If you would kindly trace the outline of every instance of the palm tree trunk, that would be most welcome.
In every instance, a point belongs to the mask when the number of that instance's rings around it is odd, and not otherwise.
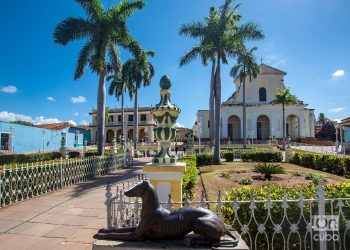
[[[214,101],[215,101],[214,91],[215,85],[215,62],[212,62],[211,78],[210,87],[209,109],[209,111],[210,131],[210,147],[212,148],[214,144],[215,122],[215,114],[214,109],[215,105]]]
[[[246,134],[246,95],[245,90],[246,92],[246,88],[245,77],[243,80],[243,90],[242,88],[243,94],[243,148],[246,148],[247,141]],[[245,68],[244,66],[244,70],[245,72]]]
[[[125,141],[124,126],[124,93],[123,91],[121,98],[121,136]]]
[[[140,84],[136,83],[135,93],[134,100],[134,111],[133,120],[134,124],[133,129],[133,133],[134,147],[135,151],[136,151],[138,140],[138,90],[137,86]]]
[[[285,116],[285,107],[284,103],[282,103],[283,123],[283,137],[282,141],[283,145],[283,149],[285,149],[285,143],[286,131]]]
[[[100,155],[104,155],[105,135],[105,107],[106,91],[105,87],[106,75],[106,71],[104,70],[100,72],[97,99],[97,114],[98,118],[97,125],[97,138],[98,154]]]
[[[215,78],[215,129],[215,140],[214,157],[214,161],[216,164],[220,164],[221,160],[220,153],[220,149],[221,121],[221,86],[220,57],[220,53],[217,53],[217,66]]]

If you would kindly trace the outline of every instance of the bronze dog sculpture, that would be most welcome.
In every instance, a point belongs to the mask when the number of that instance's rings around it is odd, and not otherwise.
[[[227,229],[220,217],[213,212],[207,209],[190,207],[186,208],[181,208],[172,212],[169,211],[161,207],[158,198],[156,191],[149,181],[145,180],[125,192],[124,194],[129,197],[141,197],[142,202],[141,220],[137,228],[110,229],[102,229],[96,236],[100,239],[106,239],[132,241],[156,240],[167,239],[181,239],[192,231],[197,234],[201,235],[208,244],[218,243],[223,235],[227,235],[233,239],[233,244],[237,244],[237,240]]]

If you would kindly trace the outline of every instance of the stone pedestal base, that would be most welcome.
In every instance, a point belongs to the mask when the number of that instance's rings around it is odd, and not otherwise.
[[[139,249],[191,249],[189,243],[193,235],[190,234],[182,240],[167,240],[155,242],[151,241],[135,242],[117,241],[97,240],[93,245],[93,250],[101,250],[122,249],[127,249],[125,250],[134,249],[132,250]],[[224,249],[245,250],[249,249],[247,245],[240,237],[238,233],[234,231],[235,232],[230,232],[239,239],[238,246],[231,248],[221,248]],[[206,250],[212,248],[203,246],[203,247],[198,246],[194,248],[198,250],[204,249]],[[221,239],[226,240],[230,239],[226,236]]]
[[[182,202],[182,183],[183,173],[185,172],[186,164],[182,162],[178,163],[171,165],[172,164],[166,165],[160,165],[152,163],[148,164],[143,167],[143,171],[146,175],[146,178],[150,180],[151,183],[155,188],[158,194],[159,202],[167,202],[169,194],[171,194],[173,202]],[[174,205],[174,207],[180,207],[180,205]]]

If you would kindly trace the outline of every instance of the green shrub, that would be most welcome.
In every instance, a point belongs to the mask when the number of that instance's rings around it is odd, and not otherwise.
[[[292,175],[295,176],[302,176],[304,175],[300,172],[293,172]]]
[[[305,179],[310,180],[316,185],[318,185],[321,181],[321,183],[325,183],[326,181],[326,176],[324,176],[324,175],[312,172],[310,172],[305,175]]]
[[[341,157],[333,155],[322,154],[312,153],[308,153],[294,152],[291,157],[290,162],[294,164],[313,169],[323,171],[341,176],[350,176],[350,157]]]
[[[75,151],[72,151],[68,152],[68,157],[71,158],[77,158],[81,156],[80,152]]]
[[[255,239],[255,235],[259,235],[257,227],[251,216],[252,212],[249,202],[239,204],[239,210],[235,211],[233,203],[229,202],[224,204],[222,216],[226,224],[232,225],[240,233],[242,233],[242,225],[249,225],[249,234],[241,234],[248,245],[252,244],[253,249],[267,249],[271,248],[271,243],[268,248],[266,239],[270,239],[274,236],[274,246],[281,246],[274,249],[283,249],[285,240],[278,236],[274,235],[274,231],[275,224],[281,224],[283,235],[290,233],[290,225],[285,219],[284,215],[285,211],[282,206],[282,202],[272,204],[270,211],[274,224],[270,220],[266,221],[267,210],[266,203],[255,203],[254,218],[258,224],[265,224],[266,238],[259,236]],[[316,199],[316,185],[312,183],[304,185],[298,185],[291,188],[286,188],[278,184],[273,183],[257,187],[255,186],[244,186],[232,190],[223,198],[228,201],[233,201],[236,195],[239,201],[249,201],[253,194],[254,200],[267,200],[269,190],[271,200],[282,200],[285,192],[288,200],[298,200],[301,192],[304,199]],[[334,185],[325,184],[325,198],[350,198],[350,183],[342,183]],[[289,222],[294,223],[300,220],[300,208],[297,201],[293,203],[288,203],[287,213]],[[302,244],[301,245],[298,237],[291,236],[288,242],[292,249],[312,249],[309,247],[304,247],[306,243],[302,237]],[[317,213],[318,206],[303,205],[303,210],[306,221],[312,221],[312,215]],[[298,226],[298,234],[302,235],[306,235],[307,229],[307,225],[302,219]],[[350,206],[350,202],[345,202],[345,206],[342,211],[349,215]],[[330,203],[326,203],[326,214],[333,214],[330,210],[334,208]],[[344,222],[341,226],[342,233],[346,228]],[[234,220],[235,212],[237,215],[235,222]],[[318,245],[318,242],[313,243]]]
[[[264,163],[261,163],[257,164],[254,170],[254,172],[258,172],[259,173],[264,174],[265,181],[266,180],[271,180],[273,174],[283,174],[285,173],[285,169],[279,165],[277,164],[270,164]]]
[[[232,152],[225,152],[224,151],[223,156],[227,163],[228,162],[233,162],[234,158],[234,153]]]
[[[211,165],[214,164],[214,156],[213,154],[203,153],[201,154],[196,154],[197,166]]]
[[[192,200],[194,196],[194,192],[197,186],[198,178],[198,171],[196,163],[196,156],[190,155],[192,156],[187,156],[183,157],[180,161],[186,163],[186,168],[185,172],[183,176],[183,181],[182,186],[183,196],[188,198],[188,199]]]
[[[228,179],[230,179],[230,174],[227,172],[223,172],[222,174],[221,172],[221,177]]]
[[[47,161],[61,158],[61,156],[60,152],[49,152],[45,153],[41,153],[25,154],[18,154],[4,155],[0,155],[0,165],[11,164],[28,163],[44,161]]]
[[[260,152],[262,151],[258,152],[243,152],[241,153],[241,157],[243,162],[281,162],[283,158],[282,153],[278,151],[264,152]]]
[[[239,184],[244,185],[251,185],[253,181],[253,179],[249,176],[245,177],[241,177],[239,181]]]

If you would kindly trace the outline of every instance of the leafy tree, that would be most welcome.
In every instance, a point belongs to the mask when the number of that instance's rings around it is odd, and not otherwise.
[[[328,140],[335,141],[336,139],[336,129],[333,121],[329,120],[326,120],[321,127],[316,136],[318,139],[323,140]]]
[[[277,105],[281,104],[282,106],[282,117],[283,123],[282,121],[283,127],[283,149],[285,149],[286,129],[285,109],[285,106],[299,103],[296,97],[290,93],[290,89],[288,88],[283,89],[285,90],[279,89],[277,89],[277,95],[276,93],[275,98],[272,102],[273,105]]]
[[[245,81],[248,76],[251,83],[253,77],[255,79],[260,71],[260,67],[256,62],[256,58],[254,57],[254,53],[257,49],[255,46],[253,49],[247,50],[244,49],[239,51],[236,65],[232,68],[230,73],[233,78],[237,78],[237,76],[242,84],[243,100],[243,148],[246,148],[247,141],[246,128],[246,85]]]
[[[17,124],[27,126],[33,126],[35,125],[31,122],[19,120],[16,121],[14,121],[10,123]]]
[[[126,0],[122,1],[117,5],[107,10],[105,10],[101,0],[75,0],[83,8],[86,13],[87,17],[81,17],[77,18],[73,17],[69,17],[59,23],[55,29],[53,37],[55,42],[64,46],[75,40],[82,40],[87,41],[80,52],[74,76],[75,80],[81,78],[84,74],[85,69],[88,65],[92,72],[96,73],[99,77],[97,100],[97,108],[98,122],[97,126],[98,154],[103,156],[104,152],[105,122],[105,105],[106,91],[105,87],[106,77],[109,69],[108,65],[111,64],[115,67],[121,67],[120,63],[118,50],[117,46],[121,46],[135,53],[139,51],[140,47],[130,34],[127,25],[127,19],[136,11],[144,8],[144,1],[140,0],[130,1]]]
[[[320,113],[318,117],[317,123],[321,126],[322,126],[328,121],[330,120],[325,116],[325,115],[324,113]]]
[[[149,86],[154,75],[154,69],[152,64],[147,61],[147,56],[154,56],[154,51],[148,51],[140,50],[140,53],[134,54],[133,58],[126,61],[123,67],[124,72],[126,81],[134,85],[133,89],[134,91],[134,116],[133,123],[134,121],[133,133],[134,149],[136,150],[137,145],[138,141],[138,92],[143,82],[143,86]]]

